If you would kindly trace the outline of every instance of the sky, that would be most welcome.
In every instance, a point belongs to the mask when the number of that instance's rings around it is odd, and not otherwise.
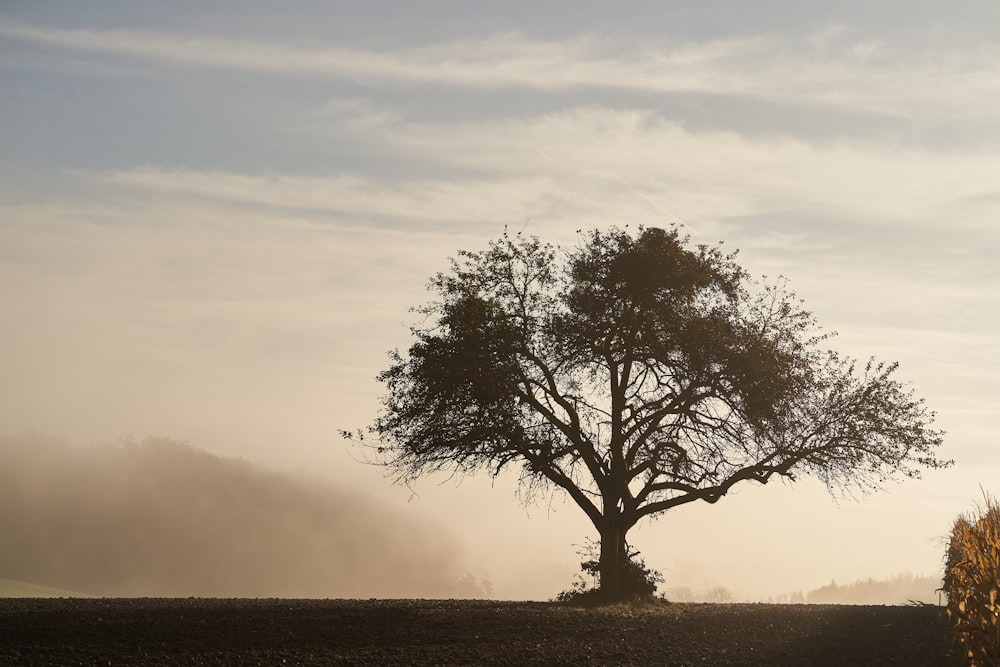
[[[337,432],[370,424],[378,409],[387,351],[408,346],[413,307],[428,300],[427,282],[459,249],[478,250],[508,229],[571,246],[579,229],[682,224],[695,243],[723,243],[755,277],[784,275],[844,355],[900,362],[899,376],[924,398],[947,435],[941,455],[956,465],[860,498],[832,496],[816,481],[743,487],[715,505],[688,505],[633,530],[631,541],[672,586],[723,586],[747,600],[872,577],[939,572],[949,525],[987,492],[1000,492],[1000,359],[996,346],[1000,320],[1000,6],[993,2],[617,2],[281,2],[51,2],[0,3],[0,433],[49,435],[92,444],[156,435],[317,480],[440,523],[457,542],[463,561],[502,598],[546,600],[570,585],[590,530],[582,513],[560,496],[525,506],[513,480],[427,478],[411,489],[394,486]]]

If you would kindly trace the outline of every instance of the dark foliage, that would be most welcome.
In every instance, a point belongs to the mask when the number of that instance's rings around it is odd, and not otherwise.
[[[649,602],[658,600],[655,595],[659,584],[664,582],[662,573],[648,567],[638,552],[626,546],[627,561],[622,579],[621,591],[616,599],[608,599],[607,591],[602,590],[600,586],[600,543],[589,540],[579,553],[585,558],[581,563],[581,570],[570,589],[560,592],[554,600],[558,602],[576,604],[584,606],[624,600],[639,602]]]
[[[949,465],[934,455],[943,435],[931,427],[934,415],[895,377],[896,365],[869,361],[861,365],[819,347],[828,338],[782,280],[760,285],[718,247],[690,246],[677,229],[589,231],[577,247],[563,251],[532,238],[505,235],[482,252],[461,252],[448,272],[437,275],[429,286],[437,298],[418,310],[426,324],[413,329],[414,341],[406,353],[394,352],[390,367],[378,377],[387,386],[383,409],[371,429],[375,459],[404,483],[434,471],[499,474],[509,466],[518,469],[528,492],[557,488],[568,494],[590,519],[601,538],[601,587],[613,597],[622,595],[629,578],[625,534],[640,520],[694,501],[716,502],[738,483],[807,474],[818,476],[831,489],[877,489],[890,478],[919,476],[921,469]]]

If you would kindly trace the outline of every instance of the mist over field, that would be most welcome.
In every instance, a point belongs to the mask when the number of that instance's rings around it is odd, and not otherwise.
[[[317,597],[484,597],[487,592],[465,572],[458,544],[440,525],[380,507],[375,501],[322,485],[266,471],[239,459],[220,458],[181,443],[158,438],[112,446],[75,447],[59,441],[35,437],[0,438],[0,573],[0,577],[104,596]]]
[[[522,485],[517,465],[499,475],[432,473],[407,487],[394,484],[340,433],[373,423],[382,405],[388,350],[408,350],[433,278],[461,251],[479,252],[506,232],[571,249],[586,230],[680,227],[695,246],[722,247],[754,278],[783,276],[831,338],[822,343],[847,358],[891,363],[947,434],[940,455],[956,464],[866,495],[832,493],[818,477],[739,484],[718,503],[693,502],[635,526],[629,542],[664,579],[659,591],[676,600],[808,601],[810,595],[901,604],[917,594],[936,602],[949,527],[983,495],[1000,493],[1000,94],[1000,2],[708,3],[690,0],[570,3],[342,2],[77,2],[0,2],[0,597],[5,581],[98,595],[275,595],[551,599],[572,585],[594,525],[567,494]],[[129,434],[163,434],[189,443],[110,444]]]

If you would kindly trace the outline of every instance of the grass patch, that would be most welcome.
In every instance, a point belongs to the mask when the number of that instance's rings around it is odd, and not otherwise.
[[[61,598],[70,597],[91,598],[97,596],[47,586],[0,578],[0,598]]]

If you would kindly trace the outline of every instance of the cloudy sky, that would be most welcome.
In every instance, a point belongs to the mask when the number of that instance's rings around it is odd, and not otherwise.
[[[498,597],[545,598],[568,586],[579,560],[574,549],[589,534],[584,516],[560,498],[524,508],[510,479],[427,480],[412,492],[391,485],[336,436],[338,429],[366,425],[377,409],[386,350],[408,345],[409,308],[426,300],[425,283],[458,249],[478,249],[508,228],[569,245],[580,228],[683,223],[696,243],[726,242],[752,274],[785,275],[845,355],[901,362],[900,372],[937,413],[953,468],[863,499],[833,499],[815,482],[745,488],[713,506],[688,506],[634,531],[633,542],[672,585],[724,585],[748,599],[863,578],[939,571],[949,523],[988,490],[1000,493],[1000,260],[1000,6],[990,0],[958,2],[594,2],[283,2],[148,3],[49,1],[0,4],[0,429],[7,433],[44,433],[92,443],[150,434],[185,439],[198,447],[332,480],[342,486],[437,518],[459,538],[470,566],[491,579]]]

